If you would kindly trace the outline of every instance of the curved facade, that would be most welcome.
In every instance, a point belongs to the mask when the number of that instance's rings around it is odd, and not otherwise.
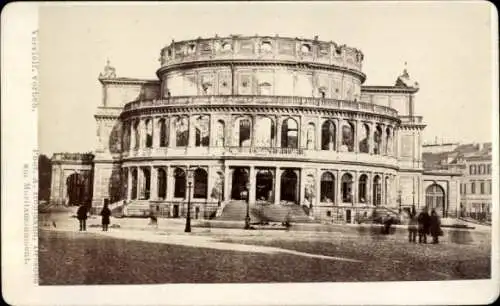
[[[360,50],[331,42],[293,38],[229,36],[173,42],[161,50],[161,66],[157,71],[158,80],[141,80],[116,77],[114,68],[108,65],[100,78],[103,88],[103,102],[96,115],[98,144],[94,161],[93,206],[100,206],[104,200],[114,202],[125,199],[129,215],[152,205],[164,216],[183,216],[188,198],[192,199],[194,217],[212,217],[227,204],[248,198],[250,205],[304,205],[311,218],[326,219],[334,217],[349,219],[351,214],[376,206],[394,207],[411,205],[423,198],[421,147],[422,118],[414,115],[415,94],[419,84],[412,83],[406,70],[398,77],[394,86],[363,86],[366,77],[362,71],[363,55]]]

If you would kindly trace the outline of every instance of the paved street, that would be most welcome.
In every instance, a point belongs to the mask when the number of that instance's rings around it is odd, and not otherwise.
[[[137,284],[170,283],[273,282],[313,282],[425,280],[475,279],[490,278],[490,256],[491,248],[489,244],[463,244],[445,243],[438,245],[413,245],[394,236],[373,236],[350,234],[340,232],[246,231],[238,229],[193,228],[193,234],[183,233],[182,222],[173,222],[164,229],[155,229],[146,227],[142,230],[121,228],[102,233],[99,228],[90,227],[88,232],[78,232],[73,221],[60,223],[57,228],[42,227],[40,231],[39,253],[40,285],[62,284]]]

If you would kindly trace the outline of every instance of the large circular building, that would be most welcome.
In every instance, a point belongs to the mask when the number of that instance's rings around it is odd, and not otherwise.
[[[116,77],[114,68],[108,64],[99,79],[103,85],[103,101],[96,115],[98,143],[92,165],[93,189],[92,206],[99,207],[104,203],[124,203],[126,215],[143,214],[152,209],[163,217],[177,217],[186,215],[186,203],[191,201],[193,218],[241,219],[248,201],[254,218],[281,218],[284,212],[297,218],[350,220],[375,206],[393,209],[423,204],[424,187],[421,147],[422,118],[414,114],[415,94],[418,90],[418,84],[411,82],[406,69],[393,86],[363,86],[366,76],[362,71],[363,53],[357,49],[327,41],[271,36],[234,36],[173,42],[161,50],[161,65],[157,72],[158,80],[144,80]]]

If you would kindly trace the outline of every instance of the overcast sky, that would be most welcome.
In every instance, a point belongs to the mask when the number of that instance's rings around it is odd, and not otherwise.
[[[155,72],[159,67],[159,50],[173,40],[180,40],[234,34],[255,35],[274,35],[310,38],[319,35],[320,40],[333,41],[361,49],[365,55],[363,69],[367,76],[366,85],[393,85],[407,61],[410,76],[421,85],[416,100],[416,113],[423,116],[427,126],[423,134],[426,141],[434,141],[435,138],[463,142],[491,142],[492,125],[492,94],[493,78],[491,15],[492,6],[484,0],[471,3],[419,2],[411,3],[378,3],[370,1],[345,3],[324,2],[284,3],[165,3],[160,6],[149,3],[139,6],[128,3],[113,6],[85,5],[44,6],[40,11],[40,110],[39,144],[41,153],[91,151],[95,148],[96,128],[93,115],[102,98],[101,86],[97,79],[108,57],[120,77],[156,78]]]

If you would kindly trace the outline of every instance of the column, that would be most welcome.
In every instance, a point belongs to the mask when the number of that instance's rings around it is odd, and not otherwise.
[[[341,180],[342,176],[342,172],[339,170],[338,172],[337,170],[336,191],[336,203],[337,205],[341,205],[342,203]]]
[[[357,119],[356,118],[354,125],[354,152],[359,153],[359,138],[360,130],[359,132],[360,126],[361,128],[360,121]]]
[[[355,205],[358,203],[359,196],[358,198],[358,183],[359,185],[358,178],[359,176],[357,171],[356,170],[353,174],[353,180],[351,188],[352,188],[352,197],[353,195],[352,204]]]
[[[387,206],[386,202],[385,201],[386,192],[385,187],[385,173],[381,173],[381,206]]]
[[[212,166],[208,166],[207,173],[207,195],[206,199],[209,200],[211,199],[211,196],[214,182],[213,177],[213,168]],[[205,211],[203,213],[205,216]],[[205,207],[206,209],[206,206]]]
[[[166,197],[167,201],[171,201],[173,199],[174,191],[173,193],[174,187],[174,178],[173,167],[167,166],[166,167],[166,186],[167,184],[166,193]]]
[[[302,206],[305,200],[305,172],[303,167],[301,167],[299,171],[300,183],[300,191],[299,204]]]
[[[274,203],[279,205],[280,201],[281,181],[281,171],[280,167],[276,167],[275,173],[274,192],[275,197],[274,198]]]
[[[144,198],[144,183],[143,185],[144,179],[144,175],[143,171],[141,167],[137,167],[137,199],[139,200]]]
[[[316,141],[315,148],[317,150],[321,150],[322,144],[322,121],[320,116],[318,116],[316,122],[316,134],[315,143]]]
[[[230,175],[229,166],[226,165],[224,168],[224,201],[229,201],[230,199],[230,188],[229,184],[231,179]]]
[[[135,121],[131,121],[130,126],[130,143],[129,150],[133,150],[135,148],[136,142],[137,141],[135,131],[134,132]]]
[[[251,136],[251,146],[250,144],[251,149],[254,148],[256,140],[256,132],[257,134],[256,127],[256,115],[252,115],[251,120],[252,125]]]
[[[156,167],[152,166],[150,168],[150,200],[156,200],[158,197],[158,172]]]
[[[280,116],[276,116],[276,143],[275,147],[281,147],[281,140],[282,124],[281,126],[282,117]]]
[[[370,129],[368,138],[369,138],[368,142],[369,146],[369,153],[372,154],[374,153],[374,141],[376,125],[375,126],[374,122],[370,122],[369,125],[369,129]]]
[[[386,138],[385,127],[387,127],[383,124],[381,124],[381,132],[382,130],[381,136],[380,153],[380,155],[386,155],[386,146],[385,148],[386,142]]]
[[[127,194],[126,198],[129,202],[131,200],[132,190],[132,169],[133,168],[129,167],[125,169],[129,170],[126,172],[128,173],[127,180]]]
[[[140,146],[141,148],[145,148],[146,147],[147,129],[146,120],[148,119],[141,119],[141,129]]]
[[[169,137],[168,142],[168,147],[171,148],[175,147],[176,145],[176,130],[175,125],[177,118],[178,117],[169,117],[168,123],[169,123],[168,133]]]
[[[366,194],[366,204],[368,204],[372,205],[372,175],[373,177],[372,173],[367,173],[367,177]]]
[[[335,143],[336,149],[336,151],[339,152],[340,150],[341,145],[342,141],[342,132],[341,134],[342,128],[343,118],[339,118],[338,120],[337,118],[336,141],[336,145]]]
[[[321,202],[321,169],[319,168],[316,169],[315,182],[315,194],[316,194],[314,206],[319,206]]]
[[[160,118],[156,117],[155,116],[152,120],[152,148],[158,148],[159,146],[160,140],[159,142],[160,132],[159,122]]]
[[[249,203],[253,204],[254,202],[255,204],[256,190],[256,179],[255,168],[254,166],[250,166],[249,179],[250,185],[250,189],[248,193],[249,199]]]
[[[209,117],[209,147],[214,147],[215,145],[215,140],[217,136],[217,135],[214,134],[215,129],[214,127],[216,120],[216,119],[213,114],[210,114]]]
[[[188,146],[190,147],[194,147],[195,145],[195,117],[193,116],[189,116],[188,123],[189,121],[188,129],[189,133]]]

